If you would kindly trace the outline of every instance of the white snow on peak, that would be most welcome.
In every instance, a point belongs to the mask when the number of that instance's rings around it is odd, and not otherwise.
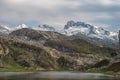
[[[27,25],[23,24],[22,24],[18,26],[14,29],[18,29],[29,28]]]
[[[0,25],[0,33],[7,34],[8,34],[13,31],[20,29],[26,28],[30,28],[26,25],[24,24],[22,24],[16,27],[11,27],[1,24]]]
[[[94,38],[95,36],[95,38],[104,39],[108,39],[117,41],[118,39],[118,33],[116,32],[111,32],[100,27],[95,26],[82,22],[80,22],[68,21],[63,30],[60,31],[63,31],[59,33],[61,33],[69,36],[74,35],[81,35],[81,34],[86,36]]]
[[[0,28],[3,28],[9,30],[11,29],[7,26],[3,24],[0,24]]]
[[[0,24],[0,33],[1,33],[5,34],[3,33],[8,34],[9,33],[11,29],[7,26],[3,24]]]
[[[97,38],[105,40],[104,39],[116,41],[118,41],[118,32],[113,32],[103,29],[103,28],[91,25],[84,22],[78,22],[72,21],[68,21],[66,25],[65,24],[64,29],[57,29],[60,27],[55,27],[57,28],[44,24],[45,25],[40,25],[36,27],[31,27],[32,29],[44,31],[52,31],[60,33],[68,36],[75,35],[79,35],[86,36],[92,38]],[[11,32],[16,30],[25,28],[29,28],[27,25],[23,24],[20,25],[16,27],[9,27],[5,25],[1,25],[0,23],[0,33],[7,33],[7,34]]]

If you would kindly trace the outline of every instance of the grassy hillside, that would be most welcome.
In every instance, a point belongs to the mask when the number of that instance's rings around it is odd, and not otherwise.
[[[4,67],[2,68],[11,67],[19,67],[28,68],[41,70],[41,69],[45,70],[44,69],[46,70],[55,69],[57,68],[57,64],[55,60],[56,58],[52,56],[52,53],[56,53],[55,52],[47,50],[44,47],[32,45],[25,43],[19,42],[9,41],[11,40],[6,41],[3,39],[1,39],[0,43],[5,45],[0,48],[3,48],[3,53],[1,55],[1,59],[0,57],[1,63],[1,68]],[[5,53],[6,51],[7,48],[9,50],[7,54]]]
[[[109,55],[113,53],[116,53],[117,50],[109,47],[101,47],[94,44],[90,44],[92,43],[86,41],[82,39],[73,39],[75,40],[61,41],[63,40],[60,41],[48,40],[48,43],[47,41],[45,45],[56,49],[60,51],[72,53],[76,52],[79,53],[92,54],[96,54]]]

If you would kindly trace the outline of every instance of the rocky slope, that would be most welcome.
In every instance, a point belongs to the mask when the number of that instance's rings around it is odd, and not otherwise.
[[[95,42],[90,42],[90,41],[83,38],[80,38],[76,36],[69,36],[71,37],[63,35],[56,32],[46,31],[41,31],[25,28],[23,29],[17,30],[12,32],[11,34],[10,32],[10,35],[15,36],[20,36],[18,37],[22,38],[26,40],[39,42],[37,43],[41,44],[45,46],[48,46],[56,49],[60,51],[72,53],[77,52],[82,53],[80,52],[91,53],[98,53],[105,54],[103,53],[107,54],[107,53],[109,54],[115,51],[111,49],[113,48],[102,47],[95,44],[93,43]],[[101,50],[102,49],[104,50]],[[95,52],[96,51],[98,52]]]
[[[4,36],[6,37],[1,36],[0,39],[0,56],[0,66],[2,70],[2,68],[17,67],[21,67],[30,69],[39,70],[79,70],[77,69],[81,70],[81,67],[84,68],[83,66],[90,65],[99,61],[105,57],[102,57],[99,59],[100,56],[99,55],[95,55],[89,54],[90,55],[82,54],[76,54],[73,56],[66,54],[64,54],[54,49],[55,48],[46,47],[33,41],[29,41],[18,38],[20,37],[10,36]]]
[[[119,66],[119,51],[118,49],[105,46],[98,45],[94,43],[95,42],[83,37],[79,37],[75,35],[73,36],[68,36],[61,34],[57,32],[49,31],[43,31],[31,29],[27,27],[23,27],[21,28],[13,31],[8,35],[0,35],[0,69],[2,69],[12,67],[20,67],[29,69],[40,70],[80,70],[80,71],[96,69],[103,70],[116,71],[116,69],[112,66],[117,65]],[[117,71],[120,71],[119,67],[118,69],[117,67]],[[114,68],[115,70],[112,69]]]
[[[110,60],[113,56],[114,54],[116,55],[118,54],[117,50],[112,48],[106,47],[102,47],[95,44],[94,43],[87,40],[83,38],[81,38],[74,36],[67,36],[60,34],[56,32],[45,31],[41,31],[25,28],[23,29],[17,30],[10,33],[9,37],[11,36],[14,41],[19,41],[19,43],[15,44],[18,48],[19,46],[21,51],[23,48],[25,52],[28,47],[32,44],[32,46],[43,46],[39,48],[45,49],[46,52],[47,50],[49,55],[50,54],[52,60],[53,58],[54,62],[50,62],[56,67],[47,66],[49,67],[45,68],[46,69],[51,70],[49,69],[58,70],[60,69],[65,70],[63,69],[72,70],[82,70],[91,68],[95,68],[92,66],[94,65],[105,59],[106,59]],[[44,63],[47,63],[50,61],[46,55],[41,55],[45,57],[46,61],[44,59]],[[27,44],[26,48],[21,46],[20,47],[21,43]],[[29,62],[29,64],[36,64],[36,62]],[[41,66],[37,66],[38,68],[44,65],[43,62]],[[29,55],[29,51],[26,53],[25,54]],[[36,58],[36,60],[38,56],[41,56],[39,53]],[[42,58],[37,59],[41,61]],[[40,54],[45,54],[46,53],[42,53]],[[33,53],[35,54],[33,51],[31,54]],[[36,66],[32,66],[33,68]],[[32,48],[29,49],[32,50]],[[40,61],[39,65],[41,63]],[[34,51],[34,47],[33,50]],[[52,51],[52,55],[51,53]],[[30,56],[26,56],[28,57]],[[25,57],[24,59],[26,59]],[[43,66],[42,68],[44,68]],[[22,52],[21,53],[22,55]],[[48,62],[47,61],[48,59]]]

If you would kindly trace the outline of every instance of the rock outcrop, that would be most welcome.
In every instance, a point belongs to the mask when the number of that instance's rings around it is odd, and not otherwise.
[[[119,49],[120,47],[120,29],[119,31],[118,37],[119,41]]]

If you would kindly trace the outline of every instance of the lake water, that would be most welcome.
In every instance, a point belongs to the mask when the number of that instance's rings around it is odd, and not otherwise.
[[[1,72],[0,75],[0,80],[120,80],[120,79],[116,79],[116,77],[112,75],[103,74],[97,73],[88,73],[74,72],[55,72],[49,71],[51,72],[39,72],[35,73],[31,72]]]

